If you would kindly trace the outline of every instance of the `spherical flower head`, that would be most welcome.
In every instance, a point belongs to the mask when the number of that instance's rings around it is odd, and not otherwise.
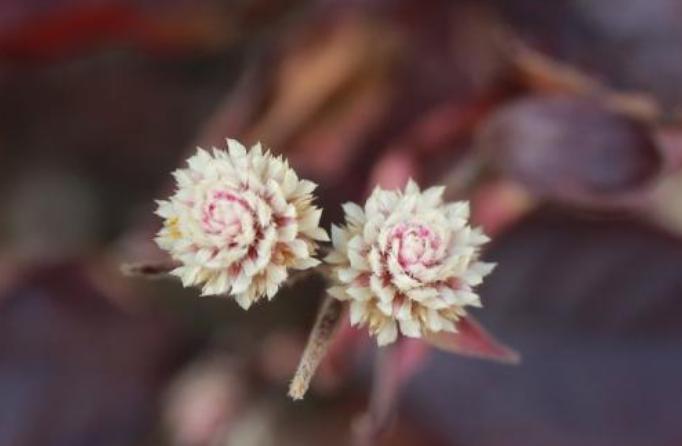
[[[493,268],[494,264],[478,261],[480,247],[489,240],[478,228],[474,229],[468,224],[469,206],[467,202],[444,203],[442,199],[444,187],[433,187],[422,192],[412,180],[403,191],[375,189],[364,208],[352,203],[344,204],[346,223],[344,227],[332,227],[333,250],[325,260],[331,264],[336,285],[329,289],[330,294],[338,299],[350,301],[350,319],[352,325],[367,325],[371,333],[376,336],[379,345],[388,344],[396,340],[399,331],[405,336],[418,338],[442,331],[455,332],[457,320],[465,314],[465,306],[481,306],[480,300],[474,289]]]
[[[248,151],[237,141],[227,139],[228,151],[213,149],[212,154],[199,148],[197,153],[188,160],[188,167],[174,172],[178,190],[168,201],[159,201],[157,214],[166,220],[156,239],[157,244],[181,264],[171,273],[181,278],[184,286],[203,286],[203,295],[231,295],[245,309],[264,296],[272,298],[288,276],[288,268],[305,269],[318,265],[320,260],[313,258],[318,247],[317,241],[328,241],[327,233],[319,226],[321,210],[312,204],[315,184],[307,180],[301,180],[285,160],[263,151],[259,143]]]

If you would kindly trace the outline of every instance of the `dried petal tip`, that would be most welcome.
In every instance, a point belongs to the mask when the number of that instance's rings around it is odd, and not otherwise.
[[[481,306],[480,300],[474,289],[493,268],[494,264],[479,261],[479,248],[489,240],[482,231],[469,225],[469,206],[467,202],[444,203],[442,199],[444,187],[434,187],[423,191],[411,180],[403,191],[375,189],[363,208],[356,205],[345,205],[346,226],[332,228],[332,241],[335,249],[325,258],[332,266],[335,285],[329,291],[336,299],[350,301],[350,320],[352,325],[366,325],[381,346],[394,342],[400,333],[405,336],[419,338],[441,332],[456,332],[456,321],[466,314],[465,306]]]
[[[154,277],[160,277],[170,273],[174,269],[178,266],[178,263],[170,261],[161,261],[159,262],[150,262],[128,263],[122,264],[120,268],[122,273],[126,276],[133,277],[145,277],[149,278]]]
[[[178,190],[169,200],[158,201],[157,214],[164,219],[164,225],[156,239],[158,245],[169,252],[180,265],[170,273],[181,278],[184,286],[202,286],[202,295],[231,295],[245,310],[265,295],[270,300],[286,280],[289,268],[301,270],[315,266],[319,261],[313,258],[318,248],[318,241],[328,240],[327,234],[319,225],[321,210],[312,204],[314,183],[299,179],[297,175],[281,157],[275,158],[258,144],[249,150],[235,140],[227,140],[228,151],[213,149],[212,154],[200,148],[188,161],[188,167],[174,172]]]

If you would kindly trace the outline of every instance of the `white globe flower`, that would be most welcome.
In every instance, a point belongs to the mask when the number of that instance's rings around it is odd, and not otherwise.
[[[156,239],[157,244],[181,264],[170,273],[181,278],[184,286],[202,285],[204,295],[231,295],[245,310],[264,295],[271,299],[288,276],[288,268],[305,269],[318,265],[320,260],[313,258],[318,247],[317,241],[328,241],[327,233],[318,226],[322,210],[312,204],[314,198],[311,194],[316,186],[313,182],[299,179],[297,175],[281,157],[274,157],[268,152],[263,153],[259,143],[248,151],[237,141],[227,139],[229,152],[213,148],[212,154],[201,149],[188,160],[188,168],[174,171],[178,191],[168,200],[158,202],[157,214],[166,220]]]
[[[330,294],[338,299],[350,302],[350,319],[352,325],[367,325],[371,333],[376,336],[379,346],[396,341],[399,332],[408,337],[421,337],[442,331],[455,332],[457,320],[465,314],[465,306],[481,306],[480,300],[474,289],[496,265],[478,261],[480,246],[489,240],[479,228],[473,229],[468,225],[469,207],[467,202],[442,203],[443,187],[434,187],[421,192],[414,182],[410,181],[403,192],[375,189],[364,208],[350,202],[344,205],[346,223],[344,227],[332,227],[333,252],[325,259],[331,264],[337,285],[329,289]]]

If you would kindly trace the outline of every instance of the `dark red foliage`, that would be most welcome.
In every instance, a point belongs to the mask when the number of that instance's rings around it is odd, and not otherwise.
[[[666,109],[677,110],[682,96],[682,84],[678,81],[682,75],[682,63],[673,55],[682,53],[682,21],[678,20],[682,12],[682,4],[677,0],[622,0],[618,2],[561,0],[552,1],[522,0],[489,0],[500,14],[525,40],[552,57],[570,64],[613,87],[622,91],[636,91],[652,94]]]
[[[487,310],[480,314],[483,323],[524,354],[520,367],[510,367],[438,353],[408,387],[403,409],[441,434],[442,442],[435,444],[490,446],[516,444],[566,446],[671,446],[679,444],[682,428],[676,418],[682,409],[681,399],[672,397],[682,392],[679,347],[682,340],[682,292],[682,241],[634,218],[621,215],[579,217],[564,210],[540,209],[492,243],[486,257],[500,265],[480,289]]]
[[[662,171],[665,162],[648,126],[630,117],[610,110],[599,102],[587,99],[563,96],[523,98],[500,108],[482,125],[477,143],[479,148],[506,174],[519,181],[540,196],[563,201],[583,203],[605,202],[626,197],[630,194],[640,192],[654,181]]]
[[[159,391],[180,363],[186,343],[175,329],[161,317],[144,314],[131,314],[113,305],[92,283],[82,266],[77,264],[62,264],[32,269],[11,288],[0,295],[0,394],[0,445],[61,445],[78,446],[135,444],[155,428]]]

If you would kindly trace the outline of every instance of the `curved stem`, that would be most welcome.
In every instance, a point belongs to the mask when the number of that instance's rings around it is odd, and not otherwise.
[[[315,323],[311,332],[297,370],[290,385],[289,392],[289,396],[295,400],[299,400],[303,398],[308,389],[313,376],[316,370],[328,349],[341,317],[343,306],[341,302],[331,296],[327,296],[324,301],[320,309]]]
[[[181,265],[175,261],[167,260],[169,261],[153,261],[130,263],[125,263],[121,265],[121,271],[125,276],[134,277],[138,277],[155,278],[169,274],[174,269]]]

